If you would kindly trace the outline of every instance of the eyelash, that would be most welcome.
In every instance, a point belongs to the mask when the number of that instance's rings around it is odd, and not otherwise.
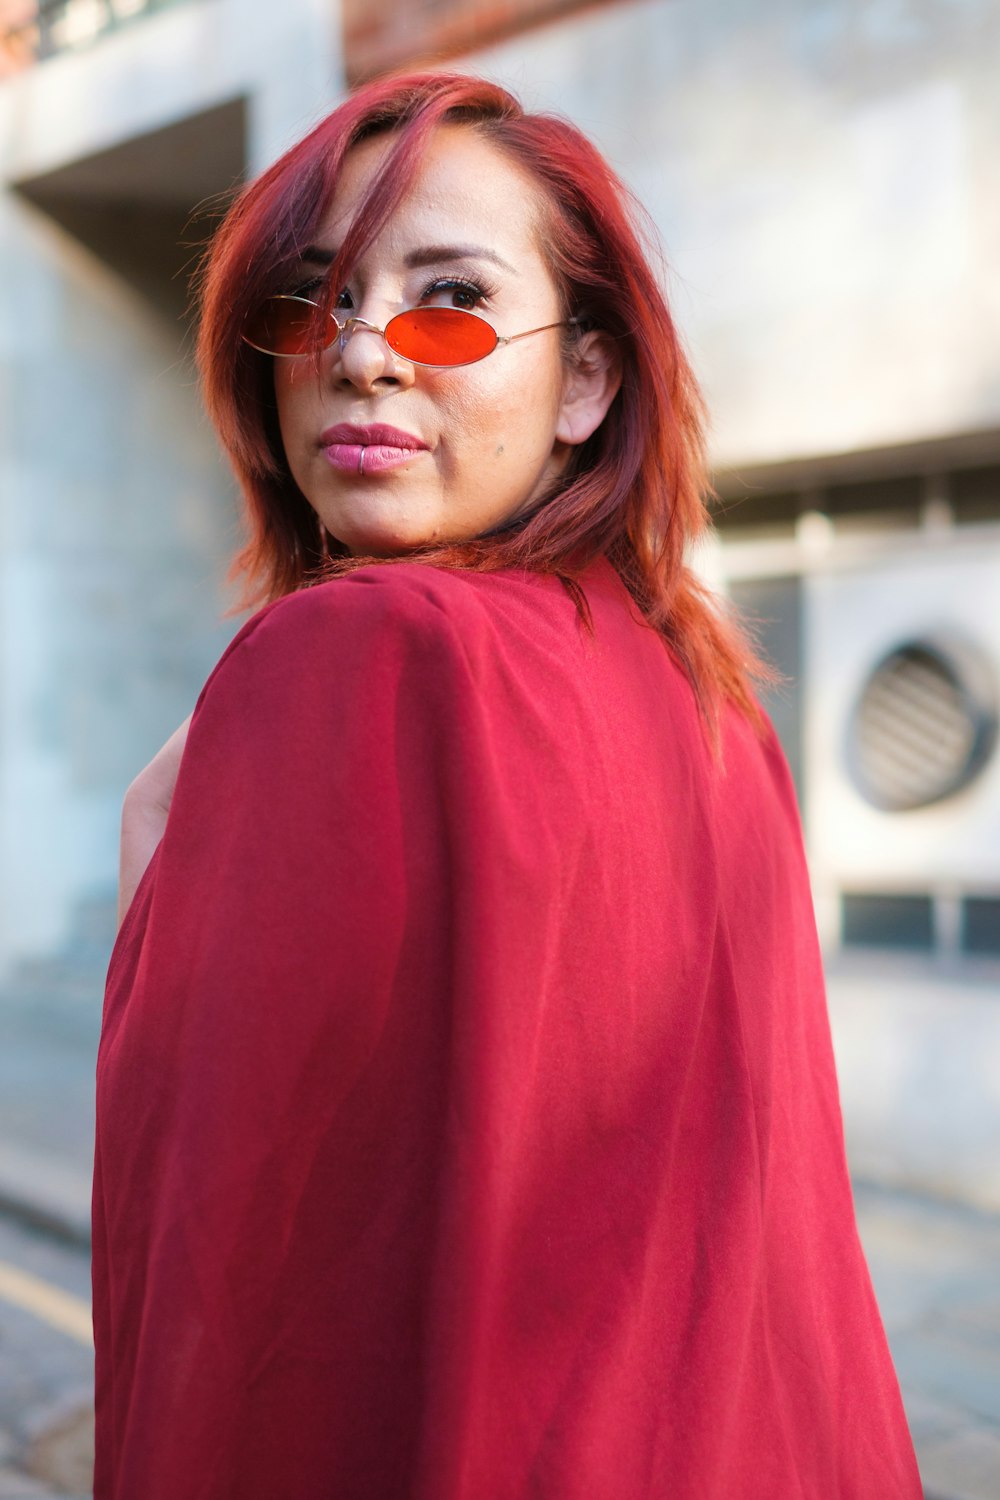
[[[463,277],[447,277],[436,279],[422,291],[419,301],[440,292],[452,290],[468,292],[477,304],[488,300],[495,294],[495,290],[481,281]],[[305,296],[323,285],[324,278],[317,277],[309,280],[294,289],[289,295],[296,296]]]
[[[422,299],[439,292],[453,290],[468,292],[477,304],[487,301],[495,293],[495,289],[488,287],[481,281],[470,278],[456,277],[438,279],[425,289],[422,295]]]

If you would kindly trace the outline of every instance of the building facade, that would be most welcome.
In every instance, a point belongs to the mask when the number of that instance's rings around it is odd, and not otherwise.
[[[750,616],[787,681],[769,699],[798,783],[822,933],[832,966],[835,1028],[856,1155],[877,1176],[905,1167],[906,1179],[1000,1204],[1000,1170],[988,1145],[1000,1120],[1000,1019],[993,977],[1000,963],[1000,339],[1000,12],[991,0],[765,0],[533,0],[286,0],[4,0],[0,97],[0,339],[4,387],[0,424],[0,965],[61,942],[81,898],[114,881],[118,807],[126,782],[184,715],[226,636],[224,565],[235,543],[236,501],[192,386],[186,275],[228,194],[322,115],[351,81],[411,63],[479,70],[513,87],[529,106],[566,113],[594,137],[644,204],[665,250],[664,278],[712,411],[718,538],[698,561]],[[914,1025],[884,990],[846,1000],[838,1023],[837,970],[895,955],[918,989],[928,974],[963,986],[963,1030],[954,1031],[940,985]],[[926,1050],[940,1035],[978,1104],[958,1126]]]

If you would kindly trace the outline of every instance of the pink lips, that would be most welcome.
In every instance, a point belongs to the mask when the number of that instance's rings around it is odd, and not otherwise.
[[[344,423],[327,429],[320,436],[320,444],[327,460],[337,469],[358,474],[368,474],[388,471],[408,462],[419,452],[427,449],[429,445],[413,435],[384,424],[365,426]]]

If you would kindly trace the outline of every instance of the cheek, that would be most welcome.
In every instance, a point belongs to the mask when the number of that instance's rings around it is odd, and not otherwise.
[[[292,436],[304,425],[309,423],[319,397],[318,384],[313,372],[308,366],[289,365],[276,368],[274,379],[274,391],[279,423],[283,435]]]
[[[442,415],[442,434],[454,453],[475,450],[478,458],[511,461],[520,456],[536,458],[540,449],[551,447],[559,409],[561,383],[544,367],[523,371],[513,379],[508,371],[489,379],[483,378],[449,391],[440,404]]]

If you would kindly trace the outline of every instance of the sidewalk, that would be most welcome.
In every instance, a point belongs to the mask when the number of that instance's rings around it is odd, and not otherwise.
[[[859,1183],[856,1187],[859,1225],[897,1368],[929,1500],[1000,1500],[1000,1218],[957,1205]],[[84,914],[70,950],[58,959],[23,967],[0,992],[0,1206],[67,1241],[88,1243],[93,1144],[94,1072],[101,1013],[104,971],[113,936],[113,907],[105,903]]]
[[[855,1194],[861,1235],[897,1369],[928,1500],[1000,1500],[1000,1218],[925,1199],[856,1184]]]

